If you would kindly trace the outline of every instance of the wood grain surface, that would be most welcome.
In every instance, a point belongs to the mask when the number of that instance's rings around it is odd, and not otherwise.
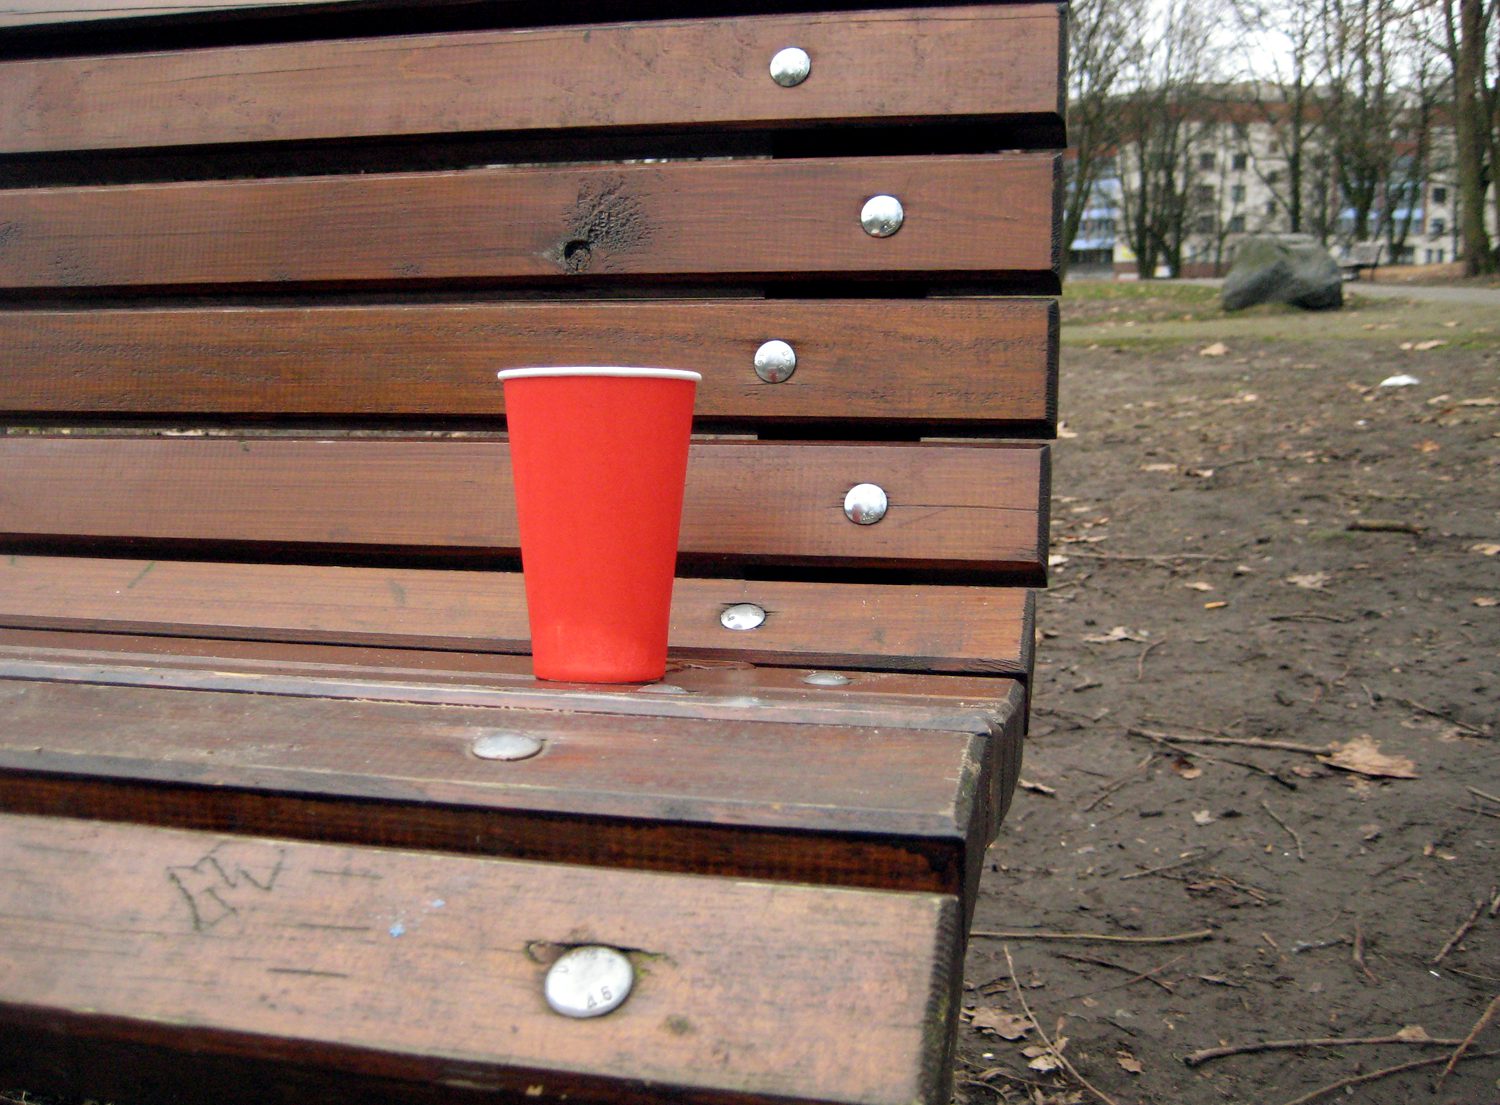
[[[493,1089],[501,1100],[635,1102],[668,1092],[679,1100],[712,1103],[762,1099],[895,1105],[948,1102],[947,1038],[954,1028],[962,943],[952,896],[852,890],[439,855],[0,814],[0,957],[8,966],[0,1005],[0,1074],[25,1076],[63,1030],[72,1038],[75,1072],[88,1048],[115,1041],[253,1058],[263,1069],[256,1090],[275,1095],[278,1065]],[[584,942],[630,950],[637,982],[625,1004],[609,1016],[573,1021],[549,1012],[541,993],[550,958]]]
[[[530,648],[524,594],[520,574],[433,570],[12,556],[0,558],[0,625],[92,629],[156,634],[520,652]],[[1031,659],[1031,607],[1025,589],[681,579],[675,585],[670,636],[671,655],[682,660],[724,659],[797,666],[815,665],[1026,675]],[[751,601],[767,610],[767,621],[755,631],[728,631],[718,620],[726,606]]]
[[[504,411],[496,369],[523,365],[617,363],[691,369],[703,374],[695,409],[700,420],[788,423],[814,421],[1048,429],[1055,406],[1055,301],[990,299],[909,301],[744,299],[655,302],[540,302],[112,310],[0,310],[0,346],[6,353],[0,380],[0,410],[16,413],[228,414],[494,416]],[[763,341],[788,341],[797,353],[796,372],[781,384],[766,383],[754,373],[754,354]]]
[[[765,721],[755,704],[712,720],[595,714],[498,706],[456,707],[255,692],[218,692],[1,677],[0,809],[603,866],[619,866],[819,883],[973,894],[965,874],[978,870],[971,850],[983,850],[997,749],[983,722],[972,733]],[[517,762],[483,761],[469,751],[476,738],[499,731],[540,740],[541,754]]]
[[[615,24],[313,42],[131,55],[27,60],[0,64],[0,127],[0,153],[389,136],[693,126],[708,129],[910,122],[953,115],[993,124],[1010,114],[1059,116],[1061,15],[1056,4],[1032,4]],[[814,58],[811,78],[795,88],[782,88],[768,76],[768,60],[786,44],[798,44]]]
[[[409,173],[216,182],[1,190],[0,289],[380,283],[617,281],[641,276],[672,280],[882,278],[928,274],[979,282],[1054,273],[1058,257],[1054,224],[1056,158],[1049,154],[684,162],[587,167],[496,168],[440,173]],[[861,206],[876,193],[893,193],[905,204],[906,222],[891,238],[874,239],[860,227]]]
[[[518,549],[508,448],[503,442],[431,439],[131,438],[25,435],[0,438],[0,536],[146,539],[367,547],[483,550],[508,556]],[[1042,494],[1045,445],[817,445],[721,441],[696,442],[690,458],[680,548],[686,559],[714,558],[716,564],[825,562],[990,572],[1039,572],[1045,523]],[[879,524],[856,526],[842,512],[846,491],[864,481],[884,487],[891,506]]]

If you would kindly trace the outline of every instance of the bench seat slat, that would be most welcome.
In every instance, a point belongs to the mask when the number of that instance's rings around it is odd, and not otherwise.
[[[489,1090],[503,1100],[571,1101],[636,1103],[661,1097],[723,1105],[752,1099],[904,1105],[947,1102],[947,1036],[955,1022],[962,939],[953,896],[853,890],[452,856],[0,814],[0,956],[8,966],[0,1008],[0,1071],[10,1084],[30,1084],[51,1058],[76,1073],[78,1048],[132,1044],[137,1061],[90,1070],[116,1094],[136,1097],[144,1087],[120,1085],[120,1072],[143,1074],[141,1049],[177,1049],[195,1072],[217,1055],[245,1061],[261,1077],[245,1080],[238,1101],[273,1092],[279,1067],[318,1082],[345,1074],[384,1079],[385,1093],[362,1100],[398,1100],[402,1082],[427,1094]],[[632,950],[637,984],[627,1002],[607,1017],[571,1021],[548,1012],[540,991],[549,960],[567,946],[591,941]],[[182,1067],[165,1058],[151,1073],[182,1088]],[[315,1095],[318,1100],[361,1100],[347,1084]]]
[[[504,690],[485,695],[434,686],[436,702],[423,704],[351,698],[338,680],[304,676],[296,685],[224,671],[211,680],[164,662],[155,669],[0,658],[0,809],[550,861],[959,894],[971,902],[979,857],[988,841],[994,792],[1019,730],[1022,693],[1014,681],[997,681],[987,711],[954,718],[946,730],[785,721],[727,697],[706,703],[713,719],[593,713],[508,705]],[[496,729],[539,739],[542,753],[517,762],[482,761],[468,752],[473,740]],[[127,679],[155,670],[157,686],[130,685]]]
[[[521,575],[437,570],[0,556],[0,625],[88,629],[192,636],[519,652],[530,647]],[[1031,607],[1027,591],[1010,588],[871,585],[683,578],[676,582],[670,638],[673,656],[684,659],[748,659],[760,663],[1027,675],[1031,656]],[[753,601],[769,612],[763,627],[746,633],[727,629],[718,620],[725,606]]]
[[[1061,19],[1056,4],[633,23],[285,44],[161,53],[17,61],[0,65],[0,126],[0,152],[79,150],[483,132],[599,131],[604,128],[726,127],[895,123],[950,115],[1001,124],[1006,115],[1060,116],[1057,94]],[[780,88],[766,72],[771,55],[789,43],[797,43],[815,58],[816,77],[795,89]]]
[[[6,227],[0,238],[0,289],[168,287],[477,281],[551,284],[649,277],[682,281],[939,276],[969,282],[1054,278],[1058,244],[1052,225],[1056,160],[1050,153],[1009,155],[685,162],[586,167],[506,168],[259,180],[19,189],[0,192]],[[906,207],[906,222],[891,238],[873,239],[859,225],[864,200],[881,191],[898,195]]]
[[[471,551],[513,556],[518,547],[507,445],[501,441],[175,437],[99,437],[24,435],[0,438],[0,535],[89,539],[105,538]],[[1046,446],[788,444],[718,440],[695,443],[690,460],[680,548],[686,557],[733,563],[815,564],[832,560],[875,566],[1034,573],[1041,569]],[[862,481],[882,485],[892,505],[876,525],[856,526],[842,512],[845,492]]]
[[[700,420],[749,422],[842,421],[1046,429],[1053,417],[1056,305],[1052,300],[814,301],[737,299],[660,302],[536,302],[124,310],[0,310],[0,348],[6,351],[0,382],[0,411],[27,413],[378,415],[490,417],[503,412],[503,393],[493,375],[500,366],[596,362],[606,350],[612,362],[689,369],[703,373],[695,411]],[[766,384],[753,371],[755,350],[770,339],[787,341],[797,353],[797,372],[783,384]]]

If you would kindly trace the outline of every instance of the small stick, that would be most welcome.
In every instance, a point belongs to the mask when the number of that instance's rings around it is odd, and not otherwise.
[[[1157,555],[1107,553],[1070,549],[1066,551],[1065,556],[1110,561],[1127,561],[1171,564],[1177,561],[1188,560],[1225,561],[1231,558],[1219,555],[1186,553]]]
[[[1183,1062],[1190,1067],[1195,1067],[1216,1059],[1237,1055],[1269,1051],[1318,1047],[1337,1047],[1363,1045],[1391,1045],[1404,1044],[1418,1046],[1450,1046],[1462,1042],[1456,1039],[1414,1038],[1394,1035],[1367,1037],[1306,1038],[1255,1042],[1246,1044],[1201,1049],[1183,1058]]]
[[[1473,927],[1488,903],[1487,899],[1477,902],[1471,912],[1431,961],[1431,965],[1438,965],[1454,949]]]
[[[1295,752],[1312,755],[1328,755],[1331,750],[1330,746],[1313,746],[1291,742],[1250,738],[1219,736],[1200,736],[1160,732],[1136,728],[1131,728],[1130,732],[1152,739],[1189,743],[1238,746]]]
[[[1124,786],[1149,765],[1157,753],[1152,752],[1131,770],[1108,784],[1090,803],[1083,807],[1083,812],[1091,811],[1117,790]]]
[[[1018,982],[1014,990],[1024,1013],[1051,1054],[1076,1081],[1087,1089],[1104,1105],[1118,1105],[1117,1101],[1087,1081],[1070,1061],[1051,1041],[1026,1001],[1023,988]],[[1018,979],[1008,945],[1002,945],[1012,979]]]
[[[1489,917],[1495,917],[1500,911],[1500,888],[1492,888],[1493,896],[1487,912]]]
[[[1155,649],[1166,642],[1166,638],[1161,638],[1147,645],[1138,656],[1136,681],[1139,682],[1143,679],[1145,662],[1150,653]]]
[[[1038,931],[1034,932],[1005,930],[997,931],[971,931],[970,937],[1004,939],[1032,939],[1087,942],[1112,942],[1142,944],[1164,944],[1190,942],[1211,939],[1214,934],[1214,929],[1207,928],[1189,932],[1156,936],[1135,936],[1112,934]]]
[[[1470,793],[1475,795],[1480,798],[1498,805],[1500,805],[1500,797],[1490,794],[1472,786],[1465,786]]]
[[[1266,776],[1272,780],[1291,789],[1296,789],[1296,785],[1288,782],[1274,772],[1253,763],[1214,756],[1197,750],[1184,748],[1172,741],[1180,741],[1205,742],[1206,738],[1167,736],[1156,734],[1150,731],[1127,727],[1126,734],[1150,740],[1180,755],[1197,757],[1211,762],[1232,764]]]
[[[1314,1101],[1344,1089],[1380,1079],[1406,1071],[1434,1065],[1445,1060],[1440,1056],[1435,1058],[1415,1061],[1390,1067],[1351,1077],[1332,1083],[1283,1104],[1286,1105],[1307,1105]],[[1464,1057],[1468,1059],[1492,1058],[1500,1055],[1500,1049],[1490,1051],[1469,1053]]]
[[[1148,971],[1136,973],[1134,969],[1102,958],[1061,953],[1055,953],[1058,958],[1079,962],[1095,964],[1131,974],[1130,978],[1115,984],[1082,993],[1069,995],[1065,1000],[1070,1000],[1107,990],[1126,987],[1140,981],[1149,981],[1169,993],[1175,993],[1175,986],[1153,976],[1184,958],[1182,954]]]
[[[1378,985],[1379,981],[1367,965],[1364,955],[1364,939],[1360,923],[1356,919],[1354,929],[1354,935],[1351,956],[1352,960],[1371,984]]]
[[[1191,863],[1201,859],[1211,858],[1223,849],[1211,853],[1200,851],[1195,852],[1170,863],[1140,871],[1130,873],[1120,876],[1120,881],[1126,881],[1147,876],[1174,869]]]
[[[1285,822],[1269,805],[1266,801],[1262,800],[1261,804],[1271,818],[1293,838],[1299,860],[1305,861],[1306,857],[1300,835]]]
[[[1379,532],[1402,533],[1420,536],[1424,533],[1422,528],[1412,523],[1398,521],[1371,519],[1356,519],[1349,522],[1346,527],[1346,531],[1365,532]]]
[[[1447,1077],[1454,1067],[1461,1059],[1468,1048],[1495,1016],[1500,1007],[1500,993],[1497,993],[1491,1000],[1483,1013],[1451,1056],[1435,1083],[1434,1092],[1439,1091]]]
[[[1411,699],[1403,698],[1398,700],[1403,704],[1420,712],[1447,722],[1459,728],[1483,737],[1490,738],[1495,736],[1494,731],[1468,723]]]

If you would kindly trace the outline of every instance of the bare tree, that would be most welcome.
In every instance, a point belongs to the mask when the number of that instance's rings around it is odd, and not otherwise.
[[[1452,70],[1453,115],[1460,224],[1465,271],[1471,275],[1500,271],[1500,253],[1493,249],[1485,224],[1485,192],[1500,162],[1500,86],[1487,64],[1487,41],[1500,21],[1495,0],[1442,0],[1445,48]],[[1496,217],[1500,220],[1500,188],[1496,188]],[[1500,40],[1493,70],[1500,73]]]

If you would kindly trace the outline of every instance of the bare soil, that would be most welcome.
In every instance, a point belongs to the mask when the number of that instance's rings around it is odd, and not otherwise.
[[[975,936],[968,959],[957,1073],[959,1102],[1284,1105],[1346,1078],[1454,1052],[1455,1044],[1310,1045],[1185,1065],[1197,1049],[1270,1040],[1407,1035],[1463,1039],[1500,991],[1500,423],[1500,298],[1495,310],[1381,302],[1322,317],[1269,310],[1225,320],[1206,289],[1102,287],[1065,297],[1062,406],[1067,425],[1054,453],[1053,586],[1040,603],[1036,693],[1022,789],[987,862],[975,930],[1151,937],[1210,930],[1208,939],[1162,944]],[[1435,1090],[1441,1064],[1364,1082],[1314,1100],[1475,1105],[1500,1103],[1500,1058],[1464,1059]],[[1041,1034],[1067,1037],[1063,1053],[1093,1090],[1038,1052]],[[1352,766],[1416,777],[1359,774],[1316,754],[1360,751]],[[1500,1016],[1474,1039],[1471,1052],[1500,1050]],[[1161,735],[1232,737],[1247,744],[1164,743]],[[1381,380],[1405,372],[1420,384],[1382,388]],[[1478,906],[1472,929],[1442,954]]]

